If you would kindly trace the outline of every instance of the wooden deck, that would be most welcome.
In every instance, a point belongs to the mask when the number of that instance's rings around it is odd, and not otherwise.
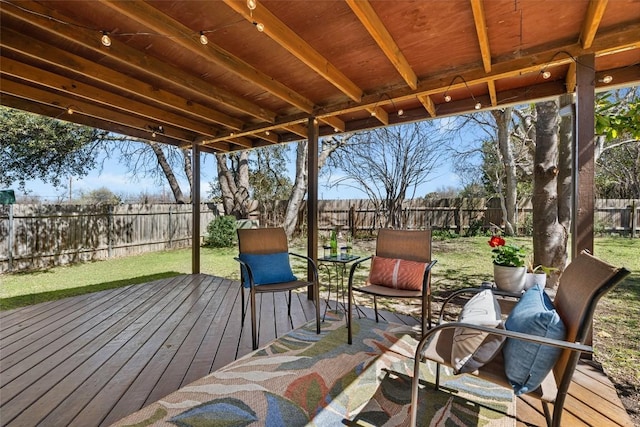
[[[238,282],[207,275],[184,275],[164,280],[45,303],[0,313],[0,426],[92,426],[107,425],[127,415],[251,351],[250,319],[245,319],[245,329],[241,327],[239,287]],[[581,364],[572,385],[562,425],[632,425],[611,384],[603,374],[589,365]],[[266,294],[259,300],[261,345],[313,319],[314,305],[301,293],[294,297],[291,323],[286,314],[286,302],[281,294]],[[518,399],[517,410],[519,425],[543,425],[542,407],[536,400]],[[386,312],[387,321],[416,324],[415,319]],[[370,316],[371,310],[364,310]]]

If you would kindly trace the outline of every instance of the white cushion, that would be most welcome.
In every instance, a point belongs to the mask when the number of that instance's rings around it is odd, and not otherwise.
[[[454,333],[451,360],[452,365],[456,374],[473,372],[493,359],[500,350],[505,338],[495,335],[467,328],[456,328]],[[503,328],[500,306],[489,288],[478,293],[466,303],[457,321],[481,326]]]

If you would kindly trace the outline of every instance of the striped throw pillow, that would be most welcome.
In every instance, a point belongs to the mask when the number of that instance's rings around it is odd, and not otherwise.
[[[392,259],[375,256],[372,259],[372,263],[369,276],[368,283],[399,289],[421,291],[425,271],[427,264],[425,263],[400,259]]]

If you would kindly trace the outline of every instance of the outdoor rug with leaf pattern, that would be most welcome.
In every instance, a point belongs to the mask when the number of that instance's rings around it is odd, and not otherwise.
[[[354,319],[354,345],[347,345],[347,331],[342,315],[328,312],[320,335],[316,334],[313,322],[282,337],[246,356],[119,421],[116,425],[219,426],[331,426],[350,425],[397,426],[408,425],[414,349],[417,343],[410,328],[402,325],[380,323],[367,319]],[[476,426],[514,426],[515,400],[511,391],[467,375],[453,376],[447,368],[441,368],[441,391],[434,391],[433,386],[435,364],[424,364],[421,377],[429,383],[420,391],[419,425]]]

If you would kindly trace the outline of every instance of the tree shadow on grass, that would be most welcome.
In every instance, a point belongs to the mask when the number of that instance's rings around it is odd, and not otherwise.
[[[45,292],[34,294],[23,295],[0,299],[0,311],[13,309],[44,302],[57,300],[69,297],[75,296],[132,285],[146,283],[156,280],[174,277],[185,273],[169,271],[160,273],[135,277],[113,281],[78,287]]]

